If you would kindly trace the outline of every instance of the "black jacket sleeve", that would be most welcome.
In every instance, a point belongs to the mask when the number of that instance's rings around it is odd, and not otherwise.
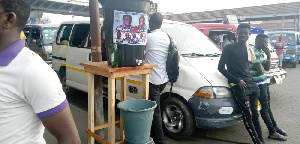
[[[235,82],[233,83],[238,84],[240,80],[240,79],[233,75],[226,69],[225,70],[225,65],[229,64],[228,63],[228,59],[230,54],[230,45],[227,45],[224,49],[222,53],[221,57],[219,61],[218,68],[219,72],[226,77],[229,81],[230,82]]]

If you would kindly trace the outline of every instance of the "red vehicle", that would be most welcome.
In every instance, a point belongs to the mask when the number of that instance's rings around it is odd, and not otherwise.
[[[195,24],[190,24],[200,30],[208,37],[217,45],[223,50],[223,48],[226,46],[223,44],[224,40],[223,39],[225,35],[227,35],[230,33],[234,34],[234,41],[237,42],[237,30],[238,24],[232,24],[214,23],[199,23]],[[273,68],[273,69],[278,67],[278,58],[276,54],[272,48],[270,46],[269,48],[271,52],[271,68]],[[265,31],[257,31],[257,28],[253,28],[254,30],[255,31],[251,30],[251,34],[252,33],[250,36],[248,42],[251,46],[254,46],[255,42],[255,38],[257,34]]]
[[[200,30],[207,36],[216,44],[221,48],[223,49],[223,37],[229,35],[227,34],[232,33],[234,36],[233,42],[234,40],[236,43],[237,37],[237,24],[232,24],[214,23],[198,23],[196,24],[190,24]]]

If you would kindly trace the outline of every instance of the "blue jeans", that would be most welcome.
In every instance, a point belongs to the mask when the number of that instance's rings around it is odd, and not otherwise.
[[[277,125],[274,119],[272,112],[270,108],[270,95],[269,88],[268,84],[260,84],[258,86],[260,90],[260,96],[259,100],[261,104],[262,108],[260,112],[261,116],[269,131],[269,134],[272,134],[276,132],[276,129]]]
[[[282,67],[283,55],[284,54],[277,54],[279,61],[279,67]]]

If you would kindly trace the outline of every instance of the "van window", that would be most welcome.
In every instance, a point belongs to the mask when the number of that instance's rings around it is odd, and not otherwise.
[[[44,44],[53,44],[55,33],[56,35],[57,28],[55,27],[44,27],[43,30],[43,36]]]
[[[68,45],[69,38],[72,28],[73,24],[65,24],[61,25],[61,26],[57,34],[56,43],[56,44],[61,45]]]
[[[296,45],[299,45],[300,39],[300,35],[298,33],[297,36],[297,41]]]
[[[221,53],[221,50],[214,44],[209,40],[207,36],[206,36],[200,31],[194,27],[180,24],[163,24],[161,29],[165,32],[169,34],[174,40],[175,44],[176,44],[178,49],[182,54],[187,53],[206,54],[213,54],[217,53],[217,54]]]
[[[87,43],[89,37],[90,25],[88,24],[76,24],[73,29],[72,34],[70,40],[70,46],[75,47],[82,48],[86,48],[88,47],[86,43]]]
[[[282,36],[280,37],[282,37],[282,42],[283,40],[286,44],[287,45],[295,45],[295,34],[291,33],[276,33],[272,34],[268,34],[269,38],[270,41],[273,46],[275,42],[278,41],[278,37]]]
[[[29,40],[30,42],[35,43],[39,40],[40,40],[41,34],[40,33],[40,29],[36,28],[33,28],[31,31],[31,36]]]

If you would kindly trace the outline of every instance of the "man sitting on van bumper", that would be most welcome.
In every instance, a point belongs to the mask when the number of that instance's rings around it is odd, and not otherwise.
[[[287,133],[282,130],[278,128],[273,116],[272,112],[270,108],[270,96],[268,93],[269,85],[268,87],[267,77],[265,73],[265,69],[267,72],[270,68],[271,63],[270,60],[271,55],[269,50],[267,46],[268,46],[268,36],[262,33],[256,36],[255,45],[256,46],[252,48],[254,52],[256,59],[251,62],[249,66],[250,72],[258,86],[260,90],[260,98],[259,98],[262,108],[260,112],[261,116],[269,131],[269,135],[268,137],[269,139],[273,139],[281,141],[285,141],[288,139],[287,138],[283,136],[287,136]],[[267,57],[266,61],[264,57],[264,52],[265,53]]]
[[[250,59],[247,52],[248,46],[247,41],[250,35],[251,27],[249,24],[240,24],[238,27],[238,43],[231,44],[227,45],[223,51],[219,62],[218,69],[223,75],[227,78],[235,97],[235,99],[239,106],[242,113],[243,117],[244,124],[252,139],[255,144],[260,144],[264,142],[259,121],[259,116],[257,108],[257,104],[259,96],[259,89],[253,79],[249,71],[249,59],[251,60],[251,56]],[[225,64],[228,67],[225,70]]]

